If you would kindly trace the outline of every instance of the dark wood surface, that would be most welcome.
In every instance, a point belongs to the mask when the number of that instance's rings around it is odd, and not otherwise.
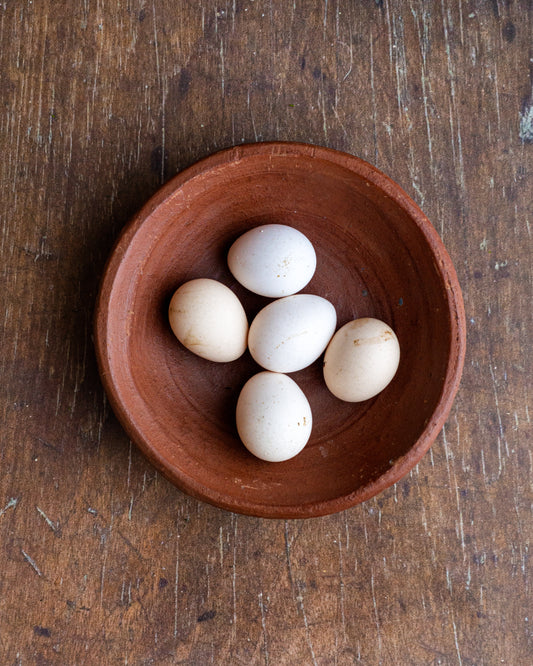
[[[193,664],[427,664],[533,664],[531,543],[532,527],[531,377],[532,289],[533,14],[527,1],[273,0],[84,0],[5,0],[0,3],[0,147],[2,428],[0,442],[0,664]],[[468,326],[468,351],[462,386],[443,432],[415,470],[379,497],[342,513],[308,521],[261,520],[229,513],[188,498],[157,474],[130,443],[106,403],[96,366],[90,327],[99,278],[114,239],[134,212],[174,173],[213,151],[238,143],[273,139],[305,141],[348,151],[370,161],[404,187],[432,220],[455,264],[464,292]]]

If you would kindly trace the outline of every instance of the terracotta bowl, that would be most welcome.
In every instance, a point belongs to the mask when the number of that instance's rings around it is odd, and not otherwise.
[[[338,512],[375,495],[405,475],[426,452],[444,424],[460,381],[465,349],[465,324],[461,292],[451,260],[431,223],[400,187],[372,166],[358,158],[321,147],[289,143],[265,143],[237,147],[210,156],[173,178],[149,201],[122,233],[105,270],[95,318],[96,349],[102,380],[115,413],[128,434],[157,469],[174,484],[194,497],[232,511],[264,517],[303,518]],[[322,378],[321,359],[307,369],[291,374],[308,397],[313,413],[314,429],[307,447],[291,461],[266,463],[250,455],[239,441],[235,423],[235,405],[242,386],[259,368],[247,353],[237,361],[221,365],[196,357],[179,344],[168,325],[167,308],[174,290],[186,280],[205,276],[222,281],[240,297],[250,318],[270,300],[249,293],[233,279],[226,265],[226,253],[235,239],[255,225],[274,222],[295,226],[309,238],[317,251],[317,271],[304,291],[328,298],[336,307],[339,326],[356,317],[373,316],[388,322],[398,334],[402,356],[395,380],[378,397],[359,404],[344,403],[328,393]]]

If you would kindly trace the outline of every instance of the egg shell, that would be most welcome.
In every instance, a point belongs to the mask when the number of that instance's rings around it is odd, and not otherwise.
[[[250,291],[263,296],[274,298],[295,294],[308,284],[316,270],[316,253],[311,243],[304,234],[289,225],[269,224],[253,228],[238,238],[231,247],[228,254],[228,265],[231,272],[238,281]]]
[[[399,342],[393,330],[385,323],[375,318],[360,318],[347,323],[336,332],[326,350],[323,369],[324,379],[329,390],[339,399],[350,402],[360,402],[373,397],[382,391],[392,380],[399,366],[400,354]]]
[[[186,282],[177,289],[170,302],[168,315],[171,327],[178,340],[189,350],[200,357],[217,362],[226,362],[235,360],[243,354],[247,346],[248,323],[245,311],[237,296],[225,285],[213,279],[201,278]]]
[[[276,372],[287,373],[298,371],[312,364],[324,351],[335,331],[336,323],[336,312],[334,306],[327,300],[319,296],[308,294],[298,294],[273,301],[262,309],[253,320],[249,332],[248,344],[250,352],[255,361],[265,369]]]
[[[255,375],[246,382],[239,396],[236,411],[236,422],[239,435],[246,448],[255,456],[268,462],[279,462],[290,459],[299,453],[308,442],[312,429],[312,415],[309,403],[305,395],[296,382],[284,374],[264,371]]]

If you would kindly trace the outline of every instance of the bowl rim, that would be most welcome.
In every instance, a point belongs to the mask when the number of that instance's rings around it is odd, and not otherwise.
[[[106,262],[102,275],[94,313],[93,328],[96,359],[102,383],[111,406],[125,432],[157,470],[178,488],[194,498],[232,512],[266,518],[290,519],[295,518],[310,518],[337,513],[369,499],[396,483],[416,466],[438,436],[447,419],[460,384],[466,352],[466,327],[463,297],[454,265],[438,233],[422,210],[402,188],[381,170],[355,155],[323,146],[291,141],[271,141],[243,144],[220,150],[199,160],[174,176],[154,193],[121,231]],[[266,505],[250,501],[239,501],[206,487],[174,467],[169,467],[157,449],[148,442],[136,424],[135,416],[122,401],[119,388],[114,384],[107,341],[110,296],[124,257],[138,230],[159,206],[174,196],[185,183],[194,178],[224,165],[260,155],[285,157],[290,156],[324,160],[345,168],[381,190],[406,212],[421,232],[430,248],[447,295],[446,300],[451,331],[448,361],[441,393],[436,407],[418,439],[404,455],[394,460],[388,470],[374,480],[357,490],[331,499],[296,505]]]

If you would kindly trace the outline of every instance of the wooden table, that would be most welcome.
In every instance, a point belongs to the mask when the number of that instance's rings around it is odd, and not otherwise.
[[[532,388],[532,326],[533,12],[525,1],[437,0],[219,0],[5,0],[0,3],[0,132],[2,355],[2,424],[0,449],[0,663],[8,665],[287,664],[422,664],[529,665],[533,663],[531,570],[532,506],[531,398]],[[305,521],[264,520],[232,514],[189,498],[158,475],[129,442],[108,405],[98,377],[91,336],[93,307],[103,266],[115,238],[133,213],[173,174],[202,157],[229,145],[266,140],[299,140],[344,150],[368,160],[401,184],[432,220],[455,263],[464,292],[469,344],[462,386],[444,430],[420,464],[403,480],[373,500],[336,515]]]

